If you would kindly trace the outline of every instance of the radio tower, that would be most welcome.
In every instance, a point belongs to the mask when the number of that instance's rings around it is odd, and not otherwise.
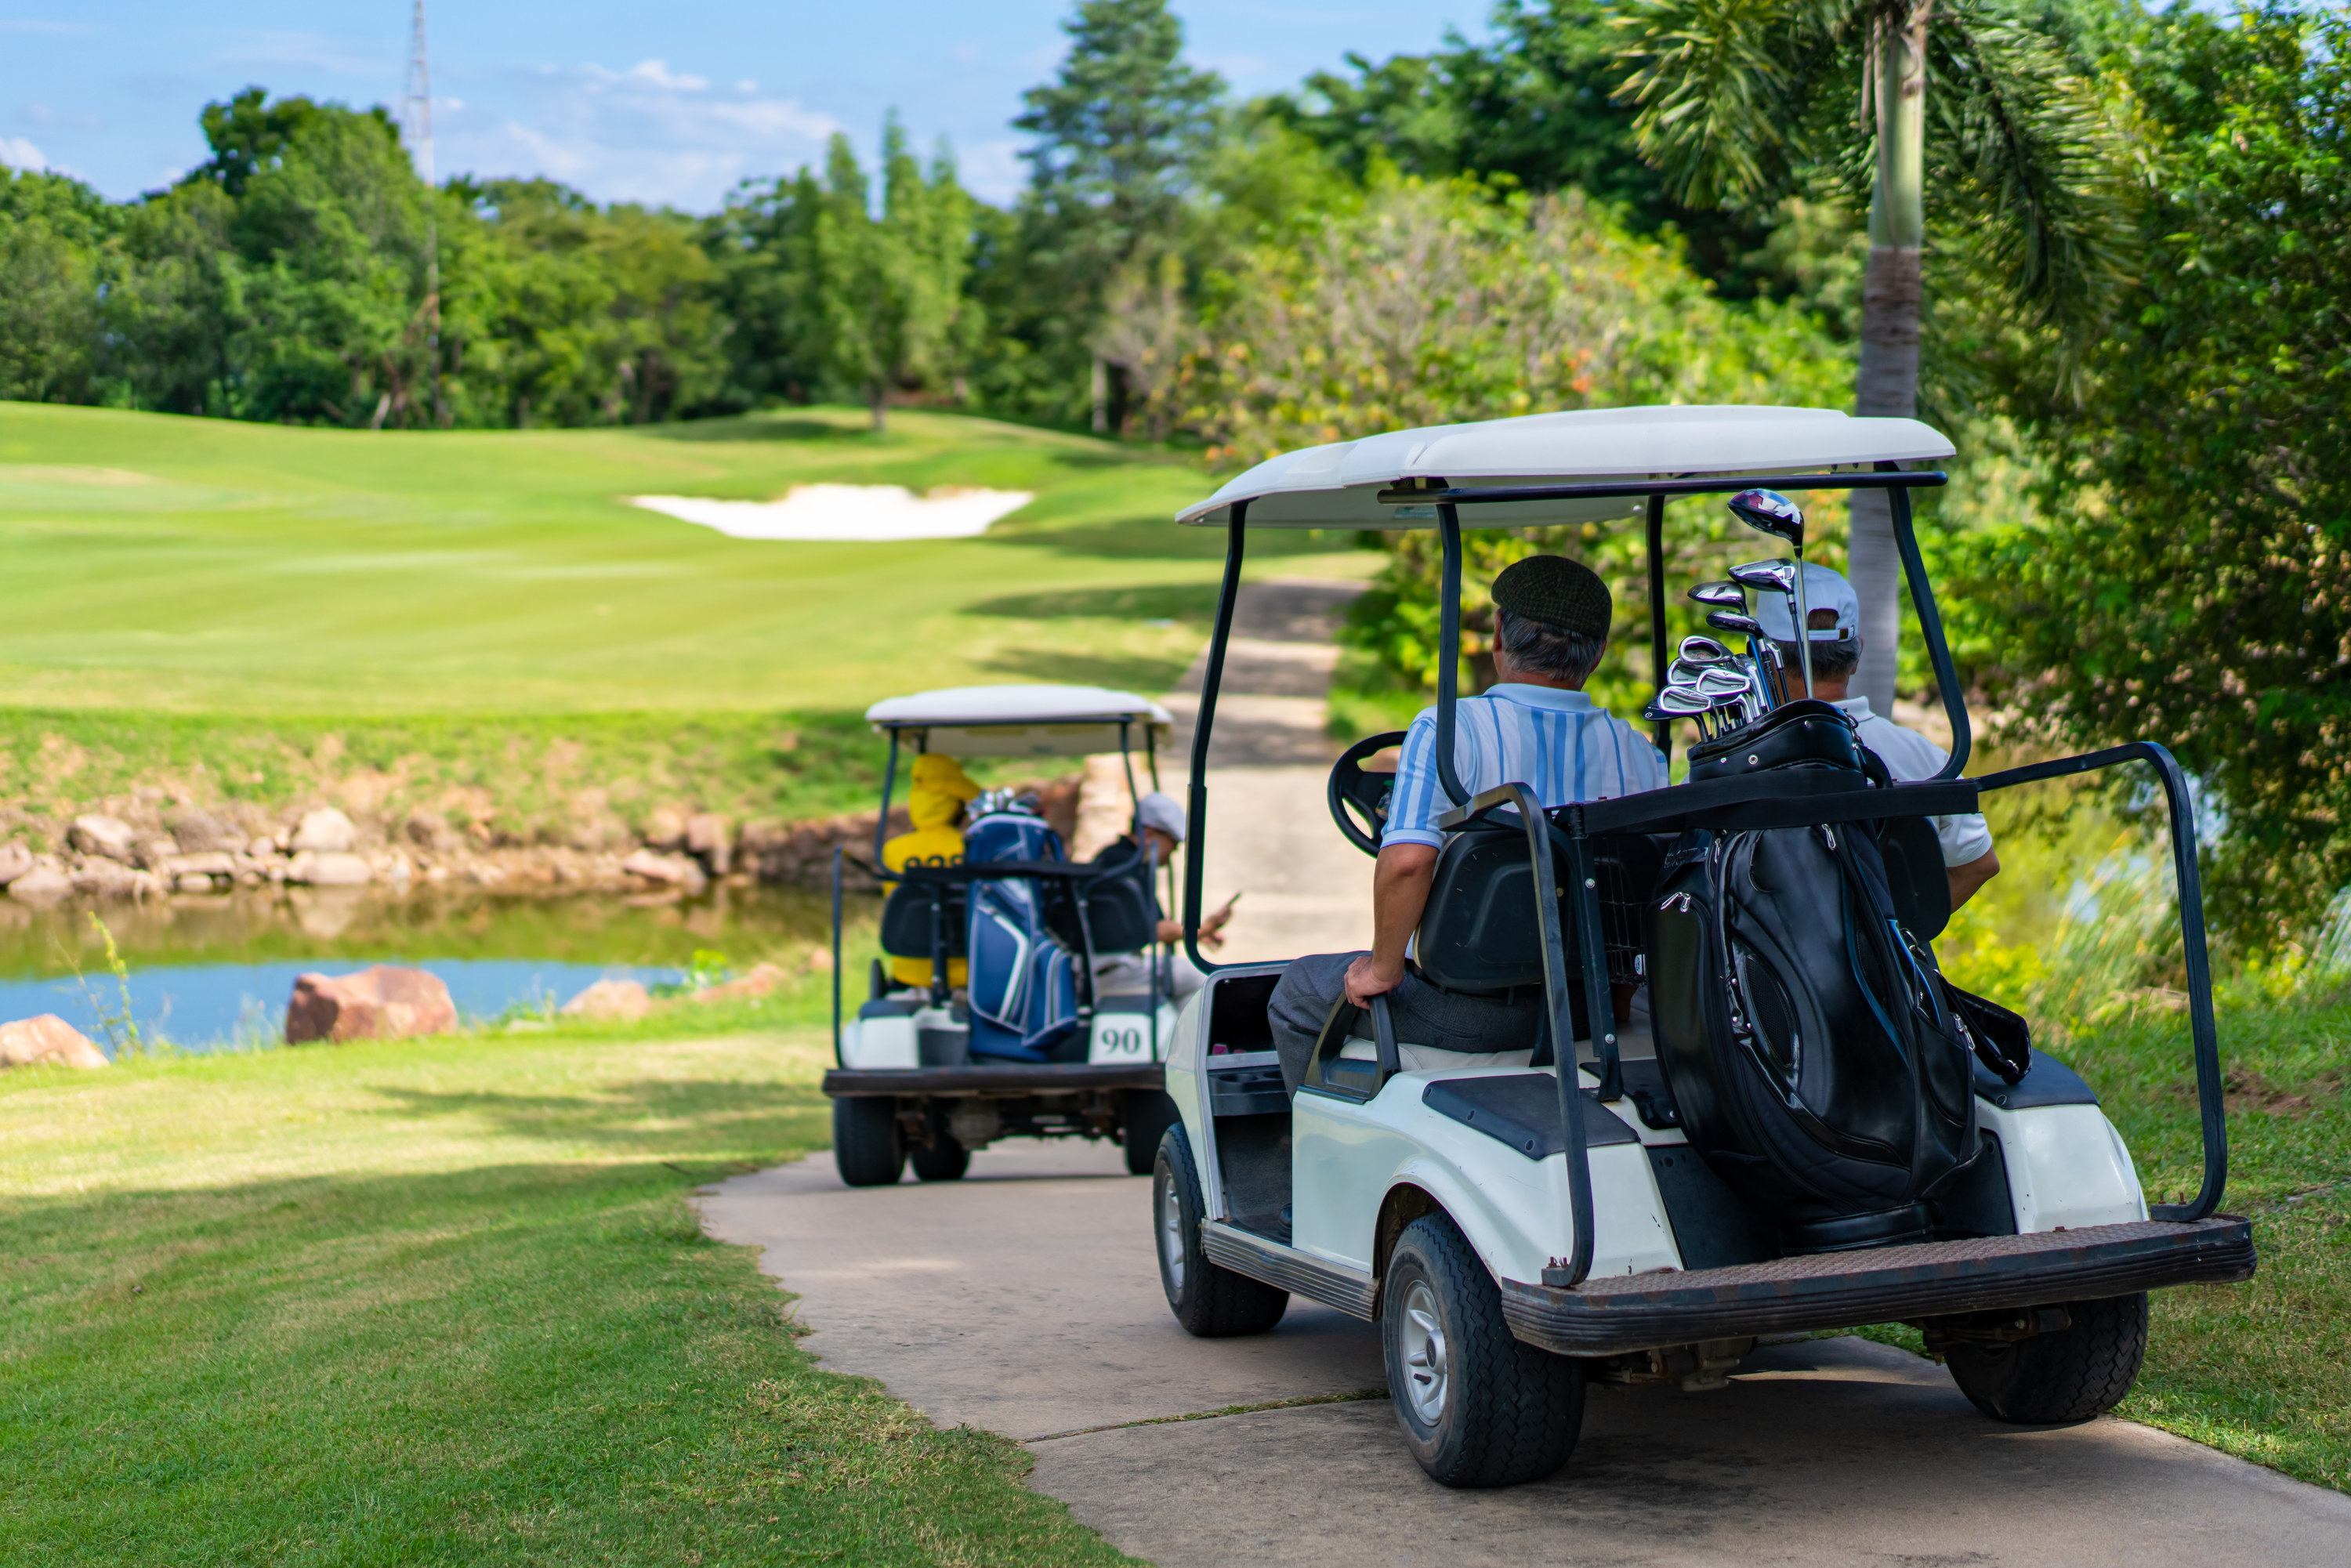
[[[440,314],[435,180],[424,0],[413,0],[412,45],[407,74],[405,102],[408,134],[413,144],[418,171],[428,191],[425,211],[426,236],[425,322],[427,337],[432,423],[436,429],[445,422],[441,388]]]

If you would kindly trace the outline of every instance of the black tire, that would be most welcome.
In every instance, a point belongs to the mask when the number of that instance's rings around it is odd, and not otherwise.
[[[2142,1364],[2148,1336],[2148,1298],[2143,1293],[2064,1304],[2072,1326],[2008,1344],[1954,1343],[1946,1354],[1947,1365],[1960,1390],[1983,1414],[2004,1423],[2035,1425],[2077,1424],[2107,1412],[2127,1394]]]
[[[1122,1133],[1126,1167],[1132,1176],[1152,1176],[1159,1147],[1166,1131],[1180,1121],[1180,1112],[1172,1098],[1163,1091],[1139,1092],[1129,1092],[1124,1098]]]
[[[971,1152],[952,1137],[943,1126],[934,1125],[932,1145],[926,1148],[915,1148],[910,1151],[910,1162],[918,1179],[926,1182],[959,1180],[966,1175],[971,1161]]]
[[[900,1180],[907,1153],[893,1099],[882,1096],[843,1096],[832,1102],[832,1131],[837,1170],[844,1183],[852,1187],[894,1185]]]
[[[1201,1236],[1202,1205],[1196,1170],[1184,1128],[1180,1124],[1168,1128],[1159,1143],[1154,1166],[1153,1227],[1163,1289],[1173,1314],[1186,1331],[1196,1337],[1228,1337],[1265,1333],[1276,1325],[1287,1311],[1288,1292],[1210,1263],[1204,1252]]]
[[[1583,1364],[1519,1342],[1509,1330],[1495,1281],[1450,1218],[1435,1213],[1406,1226],[1389,1258],[1383,1291],[1382,1327],[1392,1402],[1416,1459],[1435,1480],[1453,1488],[1500,1487],[1538,1479],[1557,1471],[1574,1448],[1583,1416],[1585,1380]]]

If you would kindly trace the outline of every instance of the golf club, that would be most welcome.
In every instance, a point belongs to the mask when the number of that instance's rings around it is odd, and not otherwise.
[[[1687,687],[1669,687],[1650,706],[1658,718],[1688,717],[1699,723],[1702,733],[1711,735],[1701,716],[1710,711],[1711,702]]]
[[[1795,628],[1807,698],[1814,695],[1810,645],[1809,609],[1802,564],[1804,551],[1805,524],[1803,513],[1793,502],[1779,493],[1761,488],[1742,492],[1730,499],[1728,506],[1740,519],[1757,530],[1788,541],[1793,550],[1797,570],[1792,573],[1796,605]]]
[[[1698,603],[1717,608],[1744,611],[1747,603],[1744,592],[1737,583],[1729,581],[1710,581],[1698,584],[1689,591],[1688,598]]]
[[[1681,657],[1696,660],[1719,660],[1737,657],[1727,645],[1713,638],[1694,634],[1684,638],[1677,651]]]
[[[1731,580],[1748,588],[1776,592],[1788,598],[1794,607],[1791,615],[1801,629],[1797,639],[1805,679],[1806,696],[1814,696],[1809,648],[1810,632],[1802,585],[1802,563],[1794,559],[1742,563],[1731,569]],[[1776,646],[1772,649],[1776,664],[1778,652]]]
[[[1749,614],[1724,610],[1711,612],[1707,618],[1707,623],[1717,630],[1742,634],[1753,639],[1763,637],[1764,633],[1760,622]]]

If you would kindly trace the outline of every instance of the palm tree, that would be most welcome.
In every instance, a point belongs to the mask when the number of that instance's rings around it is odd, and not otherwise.
[[[2092,323],[2116,275],[2122,218],[2111,133],[2093,90],[2057,43],[2002,0],[1633,0],[1623,57],[1635,68],[1620,90],[1640,107],[1635,126],[1640,147],[1688,206],[1765,207],[1798,191],[1868,186],[1868,215],[1856,413],[1912,416],[1917,406],[1923,258],[1930,207],[1962,276],[2022,329],[2044,330],[2057,359]],[[1882,714],[1892,709],[1901,577],[1883,492],[1855,493],[1849,572],[1862,603],[1865,656],[1855,687]]]

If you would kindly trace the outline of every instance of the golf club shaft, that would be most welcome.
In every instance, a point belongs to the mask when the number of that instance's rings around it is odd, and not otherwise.
[[[1806,698],[1811,699],[1814,695],[1808,606],[1802,548],[1796,549],[1795,593],[1798,641]]]

